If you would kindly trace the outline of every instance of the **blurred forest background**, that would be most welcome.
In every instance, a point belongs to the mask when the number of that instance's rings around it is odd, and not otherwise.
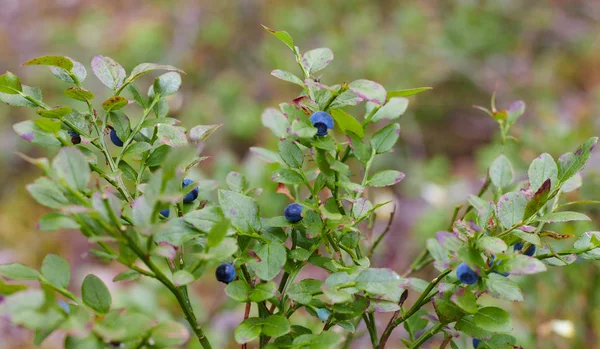
[[[269,75],[276,68],[295,72],[297,68],[289,50],[263,30],[260,24],[291,33],[301,50],[330,46],[336,57],[321,80],[327,84],[364,78],[381,82],[388,90],[432,85],[433,90],[411,97],[408,112],[401,118],[401,140],[394,152],[375,166],[396,168],[406,173],[406,180],[393,188],[373,193],[377,202],[393,198],[397,207],[392,229],[374,261],[376,267],[389,266],[401,273],[423,246],[425,239],[448,226],[453,208],[479,189],[487,167],[500,151],[496,122],[471,106],[476,104],[488,107],[492,93],[496,90],[498,108],[506,108],[513,100],[522,99],[528,104],[526,114],[513,129],[518,142],[509,142],[504,151],[516,167],[518,179],[526,179],[527,163],[544,151],[556,157],[575,148],[588,137],[600,134],[600,1],[596,0],[462,0],[378,1],[338,0],[244,0],[240,1],[168,0],[0,0],[0,71],[9,70],[19,75],[24,84],[43,88],[46,103],[61,104],[64,84],[36,68],[20,68],[20,63],[39,55],[68,55],[88,66],[93,55],[111,56],[129,70],[142,61],[174,65],[186,71],[182,90],[169,100],[171,115],[187,125],[224,123],[206,145],[205,155],[211,156],[196,175],[222,181],[230,170],[245,172],[253,185],[265,188],[261,206],[263,217],[279,215],[286,202],[283,196],[275,194],[269,168],[247,151],[250,146],[275,147],[277,139],[261,125],[261,111],[294,98],[298,89]],[[17,261],[37,267],[50,251],[66,257],[75,267],[75,280],[92,271],[103,278],[116,292],[116,302],[136,304],[142,312],[161,313],[160,307],[176,309],[170,295],[152,292],[156,285],[150,282],[113,284],[111,280],[118,270],[87,254],[88,242],[77,231],[37,232],[36,222],[46,211],[29,197],[24,187],[40,174],[38,170],[15,155],[17,151],[40,157],[45,151],[30,146],[13,132],[12,124],[35,116],[31,109],[0,107],[0,263]],[[582,262],[518,280],[525,290],[525,303],[501,305],[515,315],[513,333],[524,348],[600,348],[600,263]],[[201,318],[217,348],[237,348],[229,335],[241,320],[242,309],[228,299],[210,271],[191,289]],[[585,183],[579,192],[569,194],[572,199],[600,199],[600,153],[596,152],[583,174]],[[0,348],[32,348],[32,334],[0,320]],[[563,226],[561,233],[575,234],[598,229],[600,210],[596,207],[585,208],[592,221]],[[106,91],[89,70],[86,86],[102,100]],[[43,345],[44,349],[62,347],[60,335],[53,335]],[[388,347],[399,347],[400,329],[396,330]],[[392,207],[378,214],[384,227]],[[417,276],[429,279],[436,273],[431,267]],[[364,335],[355,345],[356,349],[368,344]],[[426,347],[437,348],[441,342],[432,340]],[[470,348],[470,338],[462,340],[463,348]]]

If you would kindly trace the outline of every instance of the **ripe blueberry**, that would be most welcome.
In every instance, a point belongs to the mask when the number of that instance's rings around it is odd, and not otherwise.
[[[456,273],[459,280],[461,282],[468,285],[473,284],[477,282],[479,277],[478,277],[477,273],[470,268],[467,264],[463,262],[463,263],[460,264],[456,270]]]
[[[475,348],[476,349],[480,343],[482,341],[476,338],[473,338],[472,341],[473,348]]]
[[[77,132],[73,131],[68,131],[68,133],[71,137],[71,141],[73,145],[80,144],[81,142],[81,138],[79,134]]]
[[[198,197],[199,193],[199,189],[197,187],[192,190],[192,191],[185,195],[183,201],[186,205],[192,202]],[[194,183],[194,181],[190,179],[184,179],[183,181],[182,188],[184,188],[193,183]]]
[[[302,220],[303,219],[302,214],[303,206],[299,204],[295,203],[290,203],[284,210],[284,215],[287,220],[292,223],[296,223]]]
[[[159,214],[166,218],[168,218],[170,214],[170,209],[168,208],[166,209],[160,210]]]
[[[312,122],[313,126],[317,128],[317,136],[324,136],[328,134],[328,129],[333,129],[334,125],[334,121],[330,114],[326,112],[322,111],[318,111],[311,115],[310,120]]]
[[[523,254],[530,257],[534,255],[536,251],[536,247],[535,245],[531,245]],[[520,250],[523,248],[524,244],[523,242],[520,242],[514,245],[514,249],[515,251]]]
[[[230,283],[234,280],[236,276],[236,272],[234,267],[232,264],[224,263],[220,265],[219,265],[216,270],[216,276],[217,280],[226,284]]]
[[[124,143],[123,142],[117,135],[115,130],[111,128],[110,134],[110,138],[113,144],[119,147],[122,147]]]

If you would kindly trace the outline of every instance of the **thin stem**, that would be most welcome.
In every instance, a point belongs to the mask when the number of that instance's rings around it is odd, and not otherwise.
[[[386,227],[384,231],[379,235],[375,241],[371,246],[368,253],[368,257],[370,258],[375,250],[379,244],[387,234],[391,228],[392,223],[394,216],[395,215],[397,206],[394,204],[392,213],[391,213]]]
[[[438,324],[434,326],[420,336],[414,344],[409,348],[412,349],[419,348],[423,343],[436,334],[441,331],[444,325],[445,324],[439,323]]]
[[[125,141],[122,147],[122,149],[116,160],[117,167],[130,144],[133,140],[134,136],[141,130],[143,124],[150,113],[151,113],[154,106],[158,101],[160,99],[160,95],[156,94],[154,97],[150,105],[144,111],[141,119],[132,131],[129,136]]]
[[[414,304],[407,313],[388,324],[381,337],[380,343],[377,349],[384,349],[386,343],[393,330],[399,325],[409,318],[415,313],[422,307],[430,301],[433,295],[429,296],[429,294],[438,283],[447,275],[453,270],[451,269],[445,269],[439,276],[432,280]]]

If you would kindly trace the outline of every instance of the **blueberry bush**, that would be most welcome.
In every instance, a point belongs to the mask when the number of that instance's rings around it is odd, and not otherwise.
[[[187,323],[159,313],[154,318],[133,308],[113,303],[111,293],[99,276],[87,275],[80,286],[70,284],[70,265],[58,255],[47,255],[39,270],[17,263],[0,265],[0,314],[18,325],[35,331],[35,344],[43,342],[54,331],[66,331],[65,348],[175,348],[186,344],[192,335],[203,349],[212,347],[194,310],[187,287],[207,272],[223,283],[226,296],[246,306],[233,337],[245,349],[249,342],[261,348],[347,348],[365,329],[373,348],[385,349],[395,328],[403,326],[401,341],[407,348],[419,348],[433,336],[443,337],[442,347],[458,348],[457,338],[466,337],[477,348],[517,348],[510,313],[481,299],[490,296],[504,302],[523,302],[523,294],[510,275],[530,275],[585,259],[600,259],[600,232],[582,232],[569,249],[555,249],[547,242],[572,236],[548,229],[549,224],[590,219],[569,208],[597,201],[567,201],[562,194],[577,190],[582,181],[580,173],[599,139],[593,138],[557,159],[544,152],[530,164],[526,177],[517,177],[509,158],[502,154],[492,162],[480,191],[455,208],[446,231],[437,232],[407,270],[400,272],[372,265],[371,258],[392,226],[373,232],[377,207],[369,199],[370,188],[393,186],[405,178],[394,163],[384,170],[372,171],[374,162],[394,148],[401,130],[397,121],[408,108],[408,97],[431,89],[427,87],[388,91],[377,82],[364,79],[327,86],[321,73],[335,57],[328,47],[301,52],[287,32],[264,28],[291,50],[300,74],[274,69],[272,76],[299,86],[298,97],[262,113],[262,123],[279,139],[277,150],[254,147],[250,150],[275,168],[271,178],[290,203],[275,217],[262,217],[256,199],[263,189],[250,187],[243,173],[230,172],[221,188],[212,181],[187,178],[191,169],[202,164],[204,143],[220,124],[183,127],[170,116],[166,97],[178,92],[184,72],[170,65],[140,63],[129,72],[110,57],[95,56],[91,63],[92,72],[111,92],[111,97],[100,103],[83,84],[88,72],[84,66],[70,57],[44,56],[24,62],[25,66],[42,65],[69,86],[63,94],[74,101],[70,107],[46,105],[38,88],[26,86],[10,71],[0,77],[0,100],[11,106],[34,108],[40,117],[15,124],[14,131],[29,142],[57,152],[53,160],[20,155],[44,173],[26,188],[38,203],[53,210],[39,221],[40,230],[79,229],[92,246],[90,253],[102,259],[121,263],[126,270],[113,277],[116,282],[148,277],[161,283],[175,298]],[[498,109],[492,96],[491,108],[477,107],[498,123],[502,144],[516,141],[509,131],[523,113],[526,105],[519,100],[506,109]],[[327,271],[327,278],[296,279],[305,266]],[[139,76],[163,70],[144,94],[137,85]],[[417,278],[413,274],[431,264],[439,273],[431,282]],[[41,287],[33,289],[18,281],[38,281]],[[311,320],[293,318],[298,311],[309,314]]]

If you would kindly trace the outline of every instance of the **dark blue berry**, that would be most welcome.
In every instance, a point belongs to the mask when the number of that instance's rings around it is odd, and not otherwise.
[[[166,218],[168,218],[170,214],[170,209],[168,208],[166,209],[160,210],[159,214]]]
[[[530,257],[534,255],[536,251],[536,247],[535,245],[531,245],[524,253],[524,255],[529,256],[531,256]]]
[[[234,266],[231,264],[225,263],[218,266],[215,273],[217,280],[226,284],[230,283],[234,280],[236,276],[236,272]]]
[[[117,135],[115,130],[113,129],[111,129],[110,134],[110,138],[113,144],[119,147],[122,147],[124,143],[123,142]]]
[[[456,273],[459,280],[461,282],[468,285],[473,284],[477,282],[479,277],[478,277],[477,273],[470,268],[467,264],[463,262],[463,263],[460,264],[456,270]]]
[[[534,255],[536,251],[536,247],[535,245],[531,245],[523,254],[527,256],[532,256]],[[523,246],[524,248],[524,243],[522,242],[520,242],[514,245],[514,249],[515,251],[522,250]]]
[[[334,121],[331,115],[323,111],[319,111],[311,114],[310,120],[317,129],[317,136],[324,136],[328,134],[328,129],[334,129]]]
[[[194,201],[198,197],[199,193],[199,189],[197,187],[192,190],[192,191],[185,195],[183,201],[186,205]],[[183,181],[182,188],[184,188],[188,186],[189,185],[194,183],[194,181],[190,179],[184,179]]]
[[[70,136],[73,137],[79,136],[79,134],[77,132],[73,131],[67,131]]]
[[[478,338],[473,338],[472,341],[473,348],[477,348],[481,341],[482,340],[476,339]]]
[[[284,215],[287,220],[292,223],[296,223],[302,220],[303,219],[302,214],[303,206],[299,204],[295,203],[292,203],[287,206],[284,210]]]

